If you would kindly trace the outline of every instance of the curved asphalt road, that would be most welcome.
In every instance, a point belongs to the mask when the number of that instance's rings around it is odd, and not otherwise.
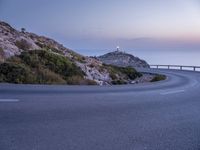
[[[149,70],[168,75],[168,80],[150,84],[115,86],[52,86],[30,85],[18,85],[0,84],[0,150],[200,150],[200,73],[187,71],[165,70]]]

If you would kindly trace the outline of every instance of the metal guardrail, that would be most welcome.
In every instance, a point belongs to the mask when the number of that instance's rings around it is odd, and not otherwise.
[[[158,69],[161,67],[166,67],[168,69],[173,68],[171,67],[180,68],[180,70],[184,70],[184,68],[192,68],[193,71],[197,71],[197,69],[200,69],[200,66],[191,66],[177,65],[150,65],[151,69],[152,67],[156,67]]]

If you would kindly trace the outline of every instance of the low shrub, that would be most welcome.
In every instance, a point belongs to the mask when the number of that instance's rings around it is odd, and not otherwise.
[[[69,77],[76,75],[78,75],[82,77],[85,75],[83,71],[67,58],[63,56],[54,54],[50,52],[42,50],[36,50],[28,52],[23,52],[20,56],[20,57],[24,63],[34,68],[37,68],[39,65],[44,66],[50,70],[61,75],[66,79]]]
[[[42,68],[40,68],[36,71],[38,72],[37,77],[37,82],[41,84],[66,84],[66,81],[59,75],[53,72],[48,69]]]
[[[72,59],[82,63],[86,63],[85,58],[85,57],[78,54],[74,52],[71,52],[72,58]]]
[[[29,50],[31,47],[31,46],[26,40],[22,39],[20,41],[16,41],[15,44],[19,49],[25,50]]]
[[[141,77],[142,75],[142,74],[138,72],[132,67],[121,67],[112,65],[108,65],[104,64],[102,65],[109,71],[110,75],[110,78],[111,76],[112,80],[116,80],[118,78],[117,75],[118,74],[120,76],[124,75],[126,79],[133,80],[137,78],[137,77]]]
[[[127,82],[123,80],[113,80],[111,83],[115,85],[118,85],[127,84]]]
[[[94,80],[84,79],[83,82],[84,85],[97,85],[97,82],[93,81]]]
[[[0,47],[0,63],[4,61],[4,55],[5,55],[3,50],[4,49]]]
[[[95,66],[92,62],[89,66],[89,67],[94,68]]]
[[[118,68],[119,70],[120,71],[126,75],[129,79],[133,80],[137,78],[137,77],[141,77],[143,75],[141,73],[137,72],[134,68],[130,67],[120,67]]]
[[[0,82],[19,83],[28,83],[49,84],[65,84],[69,82],[71,84],[83,84],[81,83],[93,84],[89,81],[84,80],[84,72],[72,62],[67,58],[63,56],[55,54],[51,52],[43,50],[34,50],[32,51],[26,51],[21,53],[21,55],[12,57],[8,59],[6,63],[1,64],[0,69]]]
[[[36,46],[37,45],[42,49],[48,51],[50,51],[51,53],[51,51],[59,54],[63,54],[63,52],[55,48],[49,44],[45,44],[40,42],[36,42]]]
[[[112,80],[116,80],[118,78],[116,74],[114,72],[110,72],[110,76]]]
[[[35,82],[35,78],[32,74],[30,70],[26,67],[20,64],[7,63],[3,63],[1,64],[0,65],[0,79],[1,77],[0,81],[2,82],[15,83],[33,83]]]
[[[167,79],[166,78],[166,76],[164,75],[156,75],[151,81],[151,82],[155,82],[159,81]]]
[[[87,79],[85,79],[79,76],[71,76],[73,77],[69,77],[67,81],[68,84],[73,85],[97,85],[97,83],[95,81]]]
[[[77,85],[80,84],[83,79],[83,77],[79,76],[70,76],[72,77],[68,77],[67,82],[67,84],[73,85]]]

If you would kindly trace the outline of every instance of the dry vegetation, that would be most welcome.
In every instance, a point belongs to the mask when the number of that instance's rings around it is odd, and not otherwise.
[[[28,83],[49,84],[94,84],[96,83],[89,80],[84,79],[84,72],[66,57],[59,55],[43,50],[35,50],[33,51],[22,52],[21,55],[12,57],[5,62],[0,65],[0,81],[2,82],[19,83]]]

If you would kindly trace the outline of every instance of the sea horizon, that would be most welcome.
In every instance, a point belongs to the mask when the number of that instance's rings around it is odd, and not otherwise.
[[[200,66],[200,61],[199,56],[200,58],[200,52],[198,51],[188,51],[190,50],[180,51],[172,50],[168,51],[148,50],[150,51],[127,49],[129,50],[121,50],[127,53],[131,54],[134,56],[144,60],[148,63],[152,65],[176,65],[195,66]],[[115,49],[112,50],[108,49],[75,49],[75,51],[85,56],[98,56],[111,52],[115,51]]]

